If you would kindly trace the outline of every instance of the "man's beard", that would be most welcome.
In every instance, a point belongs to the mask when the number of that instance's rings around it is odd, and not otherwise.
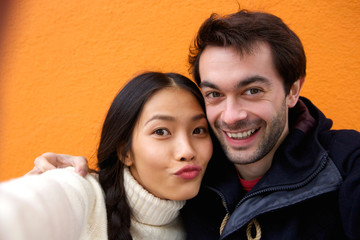
[[[230,126],[224,123],[215,122],[215,126],[216,130],[215,132],[224,151],[229,160],[235,164],[239,164],[241,165],[253,163],[258,161],[262,159],[274,148],[282,134],[284,130],[286,123],[286,115],[287,113],[286,108],[285,101],[284,101],[280,110],[276,116],[272,120],[268,126],[265,121],[261,119],[251,122],[247,120],[238,121],[238,122]],[[229,146],[224,138],[222,129],[234,130],[235,129],[249,129],[249,127],[254,128],[253,126],[257,126],[256,128],[262,127],[266,126],[266,129],[259,129],[262,130],[267,130],[262,137],[262,138],[256,149],[253,153],[249,154],[242,154],[242,151],[246,151],[246,147],[239,147],[237,148]]]

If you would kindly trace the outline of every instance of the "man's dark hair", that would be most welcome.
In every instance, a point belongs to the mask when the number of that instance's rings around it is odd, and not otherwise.
[[[254,12],[243,10],[236,13],[224,16],[220,16],[216,14],[212,14],[201,26],[193,43],[189,50],[189,55],[190,71],[193,75],[195,81],[200,85],[199,61],[200,57],[206,46],[234,47],[241,55],[250,54],[254,51],[259,43],[264,43],[268,44],[271,50],[274,65],[278,73],[284,79],[284,88],[287,95],[293,83],[300,78],[305,77],[306,73],[306,56],[301,42],[297,35],[279,18],[269,13],[258,12]]]

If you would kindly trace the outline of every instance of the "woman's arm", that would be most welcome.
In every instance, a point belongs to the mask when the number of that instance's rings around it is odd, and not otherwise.
[[[49,170],[51,170],[57,168],[63,168],[71,166],[75,168],[75,172],[79,173],[81,176],[85,176],[88,172],[88,163],[86,158],[82,156],[75,156],[64,154],[58,154],[50,152],[46,152],[35,159],[34,163],[34,167],[31,171],[27,173],[27,175],[40,174]]]
[[[89,174],[84,178],[74,172],[74,168],[68,168],[64,169],[55,169],[39,175],[23,177],[6,182],[0,184],[0,240],[44,239],[107,239],[106,218],[106,212],[103,194],[100,186],[96,179]]]

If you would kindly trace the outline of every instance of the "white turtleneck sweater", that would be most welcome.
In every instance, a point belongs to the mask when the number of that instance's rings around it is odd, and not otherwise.
[[[186,238],[179,218],[179,211],[184,205],[186,201],[178,201],[164,200],[156,197],[143,188],[133,177],[130,173],[129,169],[125,167],[124,176],[125,188],[128,201],[132,211],[130,232],[134,240],[141,239],[161,239],[168,240],[166,239],[181,240]]]
[[[40,175],[23,177],[9,181],[0,184],[0,240],[43,240],[84,239],[103,240],[107,239],[107,227],[106,212],[103,192],[97,179],[88,174],[85,179],[75,173],[73,168],[51,170]],[[157,198],[145,190],[131,175],[126,167],[124,174],[125,185],[127,196],[132,212],[130,232],[134,240],[143,239],[157,240],[162,239],[166,240],[171,239],[186,239],[178,215],[186,201],[176,201],[164,200]]]

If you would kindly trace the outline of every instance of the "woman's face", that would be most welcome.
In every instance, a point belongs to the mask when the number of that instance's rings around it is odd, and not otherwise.
[[[148,191],[157,197],[164,199],[177,200],[186,200],[192,198],[198,193],[201,181],[208,163],[212,154],[212,143],[208,130],[208,126],[205,114],[197,100],[192,94],[185,90],[173,87],[169,87],[156,92],[146,103],[133,131],[132,150],[125,160],[125,164],[130,166],[130,170],[134,178]]]

